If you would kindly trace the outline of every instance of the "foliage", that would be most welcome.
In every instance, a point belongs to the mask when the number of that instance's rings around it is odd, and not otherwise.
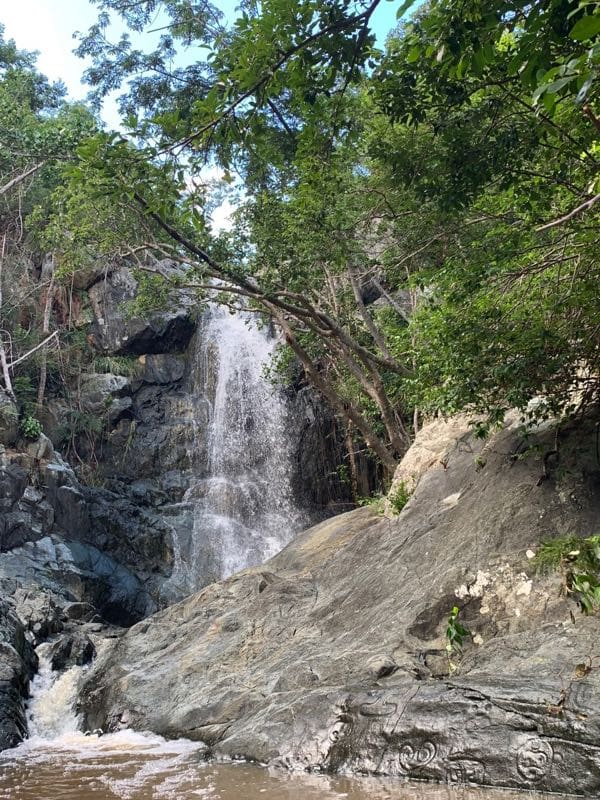
[[[582,611],[587,614],[594,613],[600,609],[600,535],[583,538],[574,536],[555,539],[542,543],[535,557],[534,564],[540,572],[548,572],[559,569],[563,572],[566,592],[574,597],[581,607]]]
[[[13,390],[18,401],[25,410],[32,408],[34,404],[36,395],[36,388],[30,376],[26,375],[19,375],[13,381]]]
[[[67,411],[70,440],[79,435],[96,435],[103,422],[93,417],[86,421],[77,417],[78,385],[82,372],[94,370],[94,358],[87,339],[88,332],[76,316],[82,300],[73,286],[74,272],[94,266],[109,248],[101,245],[117,227],[112,221],[119,218],[115,203],[104,198],[103,207],[97,200],[91,213],[91,186],[75,187],[68,182],[78,147],[84,147],[84,140],[99,131],[92,112],[82,105],[66,103],[62,84],[52,84],[36,70],[35,55],[19,50],[13,41],[5,41],[0,27],[0,321],[2,358],[8,363],[2,381],[12,385],[21,416],[21,432],[25,438],[36,439],[43,430],[37,416],[42,414],[46,394],[62,395]],[[137,229],[122,224],[111,245],[126,243]],[[49,346],[42,344],[52,334]]]
[[[456,671],[457,665],[452,659],[461,657],[465,638],[471,635],[470,631],[462,625],[458,618],[460,613],[458,607],[454,606],[451,611],[446,630],[446,640],[447,638],[446,650],[448,655],[449,667],[451,672]]]
[[[107,373],[125,376],[126,377],[138,377],[143,368],[138,358],[131,356],[109,356],[95,355],[91,363],[91,371],[95,373]]]
[[[38,439],[43,431],[42,425],[39,420],[32,416],[27,415],[21,420],[20,427],[21,434],[27,439],[34,440]]]
[[[375,513],[381,515],[384,513],[385,503],[385,497],[381,494],[377,493],[367,497],[361,497],[355,498],[355,502],[358,507],[365,508],[367,507],[372,509]]]
[[[274,322],[284,339],[275,369],[298,380],[298,366],[345,423],[348,438],[371,450],[390,477],[423,414],[468,410],[487,417],[482,429],[500,423],[507,409],[516,406],[529,421],[579,412],[600,399],[598,226],[593,223],[600,204],[598,89],[600,5],[594,0],[516,6],[506,0],[432,0],[403,20],[411,2],[394,4],[400,23],[382,52],[376,49],[369,22],[381,0],[268,0],[242,3],[236,22],[228,28],[210,2],[97,0],[99,23],[80,39],[80,54],[91,58],[88,74],[97,101],[115,89],[121,90],[125,134],[98,130],[89,111],[63,103],[59,91],[36,73],[32,56],[3,41],[0,47],[0,121],[8,155],[0,160],[6,178],[45,159],[24,197],[9,196],[11,260],[16,273],[18,256],[53,252],[56,279],[64,288],[73,274],[98,262],[135,266],[141,284],[134,311],[145,314],[173,301],[174,288],[196,293],[198,306],[210,300],[247,308]],[[212,229],[207,164],[222,171],[221,188],[232,187],[238,198],[233,229],[217,235]],[[42,288],[24,318],[16,293],[5,318],[15,339],[40,333]],[[137,35],[154,25],[159,4],[163,29],[144,52],[126,32],[118,43],[107,40],[108,22],[118,16]],[[57,372],[66,382],[91,359],[72,353]],[[25,209],[26,238],[20,237],[21,208]]]
[[[404,482],[400,481],[387,495],[387,499],[393,513],[398,514],[401,512],[410,499],[411,493],[410,491]]]
[[[127,38],[114,47],[103,38],[103,20],[82,39],[81,52],[93,57],[90,79],[101,95],[121,83],[135,148],[118,137],[98,139],[81,151],[74,183],[108,188],[127,218],[136,201],[149,237],[167,234],[193,266],[187,277],[206,296],[206,280],[216,278],[275,319],[307,377],[390,471],[409,443],[415,409],[422,412],[470,410],[485,414],[493,425],[514,405],[534,420],[584,407],[598,397],[598,382],[597,229],[586,219],[598,189],[597,115],[598,3],[548,3],[517,9],[505,0],[444,3],[434,0],[401,25],[382,54],[374,49],[368,22],[378,2],[268,0],[244,4],[235,25],[227,31],[209,4],[164,3],[169,32],[148,55],[135,50]],[[203,214],[208,198],[186,188],[209,158],[242,175],[246,194],[233,233],[214,238]],[[128,8],[115,0],[101,0],[102,13],[119,13],[135,32],[146,27],[156,4],[145,1]],[[165,67],[175,48],[193,41],[206,48],[206,60],[173,72]],[[152,276],[145,297],[168,300]],[[139,231],[114,232],[139,241]],[[180,96],[187,82],[191,101]],[[411,4],[397,4],[400,17]]]

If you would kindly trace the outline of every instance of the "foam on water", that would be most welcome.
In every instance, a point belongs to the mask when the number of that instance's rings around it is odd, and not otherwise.
[[[78,684],[84,668],[75,666],[62,673],[52,672],[49,643],[37,648],[41,666],[31,685],[32,696],[28,710],[29,738],[15,748],[0,754],[0,800],[54,800],[58,798],[81,800],[85,798],[181,798],[180,788],[194,778],[205,749],[200,743],[182,739],[168,740],[154,734],[126,730],[104,735],[82,733],[75,711]]]

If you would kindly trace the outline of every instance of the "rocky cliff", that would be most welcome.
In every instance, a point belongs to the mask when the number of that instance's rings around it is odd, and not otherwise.
[[[597,796],[600,791],[599,619],[582,614],[578,605],[560,589],[565,576],[536,574],[531,558],[542,542],[567,535],[588,536],[598,532],[600,489],[597,422],[588,421],[568,430],[542,430],[524,439],[516,421],[484,443],[456,424],[425,433],[403,466],[418,484],[399,516],[382,517],[369,508],[346,513],[304,532],[270,562],[217,583],[134,626],[101,658],[86,680],[80,703],[89,727],[150,729],[168,736],[184,736],[208,742],[215,756],[240,756],[292,768],[397,775],[418,779],[514,787]],[[446,650],[448,619],[455,605],[466,633],[463,652]]]
[[[38,411],[47,433],[32,441],[21,435],[17,403],[0,390],[0,598],[10,602],[11,611],[29,638],[27,647],[69,630],[72,608],[80,608],[83,623],[129,626],[190,592],[187,582],[173,579],[175,566],[193,552],[194,566],[209,565],[191,576],[195,588],[214,580],[211,559],[195,552],[202,549],[194,539],[196,498],[189,489],[208,475],[208,408],[214,399],[214,371],[203,351],[204,321],[189,297],[180,292],[173,311],[141,317],[129,315],[127,305],[136,295],[136,280],[124,266],[111,269],[94,269],[79,278],[82,293],[77,324],[88,330],[87,339],[101,355],[99,363],[111,372],[81,371],[66,393],[50,395],[43,414]],[[336,468],[345,453],[334,420],[311,390],[298,386],[287,389],[288,429],[294,496],[309,521],[333,514],[348,497],[348,488],[341,485]],[[13,652],[1,651],[0,662],[7,690],[0,689],[0,749],[26,731],[21,709],[29,687]],[[13,633],[4,637],[14,650]]]
[[[0,598],[0,751],[13,746],[20,742],[26,733],[25,700],[28,690],[30,678],[37,665],[37,658],[30,642],[27,638],[24,626],[11,606],[4,600]]]

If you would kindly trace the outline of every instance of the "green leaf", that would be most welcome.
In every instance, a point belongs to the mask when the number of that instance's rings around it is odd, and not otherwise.
[[[421,47],[417,46],[413,46],[409,51],[408,56],[407,54],[406,61],[409,63],[413,63],[417,61],[420,57],[422,53]]]
[[[408,9],[414,4],[415,0],[405,0],[396,11],[396,19],[401,19]]]
[[[583,41],[593,37],[600,33],[600,16],[596,16],[588,15],[579,20],[572,29],[569,35],[571,38],[579,41]]]
[[[544,88],[545,92],[549,94],[554,94],[558,93],[561,89],[573,80],[576,76],[572,75],[567,77],[561,78],[548,84]]]

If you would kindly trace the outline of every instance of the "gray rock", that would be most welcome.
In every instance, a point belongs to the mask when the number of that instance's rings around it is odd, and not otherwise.
[[[25,449],[27,454],[33,459],[38,461],[44,459],[49,460],[53,457],[54,449],[52,442],[46,435],[41,433],[35,441],[28,442]]]
[[[96,610],[91,604],[83,602],[72,602],[65,605],[63,612],[66,620],[80,622],[90,622],[96,615]]]
[[[2,388],[0,388],[0,444],[9,446],[15,443],[19,435],[18,410],[16,404]]]
[[[108,555],[88,544],[66,540],[59,536],[53,535],[29,542],[2,555],[0,559],[0,578],[3,582],[12,580],[22,586],[34,586],[61,598],[66,602],[82,602],[91,604],[106,621],[118,625],[130,625],[156,610],[157,603],[147,586],[140,577]],[[41,624],[32,629],[37,638],[44,638],[44,630]]]
[[[89,637],[85,634],[81,632],[73,632],[63,636],[56,642],[52,646],[50,653],[51,666],[53,671],[61,671],[73,666],[82,666],[90,663],[95,656],[96,652],[95,646]]]
[[[3,513],[0,519],[0,553],[22,546],[26,542],[35,541],[41,538],[45,534],[41,525],[35,523],[30,514],[20,511],[12,511]]]
[[[151,354],[146,356],[142,356],[144,366],[143,379],[146,383],[159,384],[173,384],[179,382],[184,376],[186,364],[184,356],[180,355],[166,354]]]
[[[119,420],[132,406],[131,394],[132,390],[131,380],[124,376],[107,373],[85,375],[81,382],[81,404],[84,411],[99,418],[104,418],[112,428]]]
[[[181,352],[187,345],[195,330],[195,323],[193,319],[193,301],[180,292],[173,306],[176,310],[157,314],[148,319],[128,316],[127,306],[136,294],[137,283],[129,269],[122,267],[109,274],[105,279],[94,284],[88,292],[95,318],[92,327],[92,335],[95,346],[101,351],[116,354],[139,355],[149,353]]]
[[[95,284],[108,278],[117,267],[109,263],[95,261],[84,267],[77,269],[73,275],[73,286],[77,289],[88,289]]]
[[[4,511],[11,510],[22,496],[28,484],[29,477],[27,470],[14,463],[10,463],[5,466],[0,468],[0,510]]]
[[[45,591],[36,586],[28,588],[20,587],[16,589],[11,598],[20,621],[26,628],[34,634],[37,644],[50,636],[63,630],[62,615],[62,605],[58,596],[49,591]]]
[[[544,449],[554,449],[554,431],[541,432],[535,441],[543,452],[524,460],[512,457],[523,444],[516,426],[509,427],[485,444],[466,436],[447,443],[445,463],[435,463],[423,474],[409,503],[397,517],[383,518],[364,508],[339,516],[304,532],[266,565],[246,570],[137,624],[96,661],[80,699],[88,728],[117,729],[125,712],[132,727],[205,741],[216,756],[243,756],[268,763],[309,770],[366,772],[448,782],[512,787],[597,796],[600,792],[600,623],[596,617],[583,617],[573,601],[560,595],[561,577],[535,575],[525,552],[544,540],[576,531],[588,535],[600,529],[600,469],[595,458],[594,420],[560,436],[560,472],[542,480]],[[447,619],[454,604],[472,635],[466,638],[463,655],[450,652],[445,675],[438,658],[445,653]]]
[[[90,530],[91,525],[88,507],[82,488],[66,485],[57,487],[53,500],[53,505],[56,524],[67,533],[69,539],[87,541],[93,535]]]
[[[122,624],[131,624],[157,608],[162,580],[172,569],[173,557],[170,527],[148,508],[139,507],[138,503],[164,504],[168,499],[156,483],[140,481],[126,496],[95,487],[85,487],[79,483],[72,469],[54,452],[51,461],[37,462],[30,454],[7,453],[7,458],[19,459],[0,467],[0,582],[12,581],[15,586],[38,587],[66,600],[91,602],[102,615]],[[48,633],[40,622],[37,638],[44,638]]]
[[[313,522],[353,508],[352,489],[343,427],[311,387],[289,391],[290,417],[289,430],[294,462],[299,465],[293,477],[295,493],[301,506],[307,509]],[[357,454],[358,470],[360,483],[357,487],[357,496],[369,496],[375,487],[375,474],[367,460]]]
[[[0,751],[17,745],[26,735],[25,699],[28,695],[29,679],[37,667],[37,659],[31,645],[25,636],[25,630],[14,611],[4,599],[0,599]]]
[[[376,680],[387,678],[395,673],[399,669],[398,665],[394,659],[388,655],[375,655],[367,661],[367,667],[370,677]]]

